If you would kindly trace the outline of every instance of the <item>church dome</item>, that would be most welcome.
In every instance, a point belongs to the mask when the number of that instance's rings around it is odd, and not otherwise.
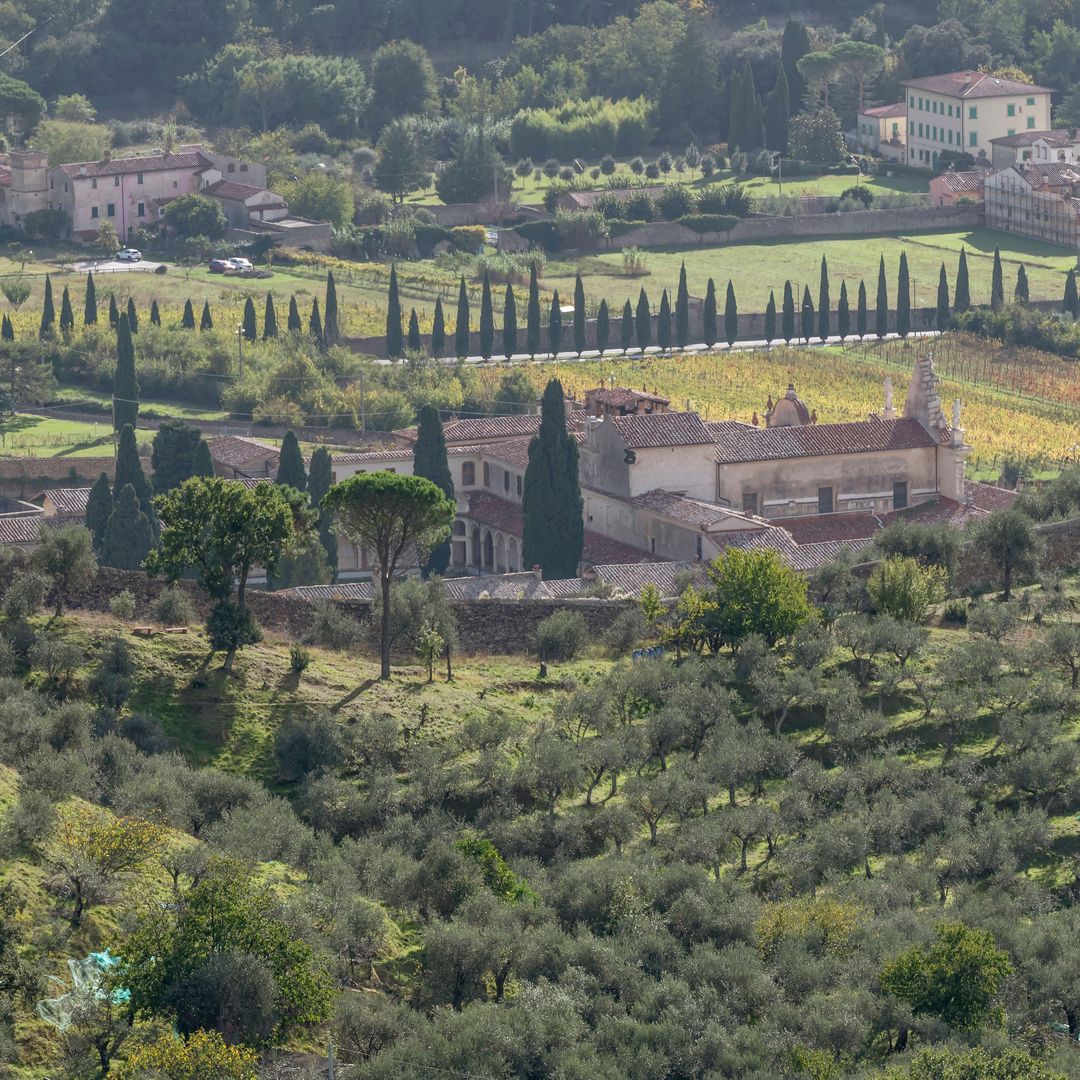
[[[813,422],[810,411],[807,407],[798,397],[793,384],[789,384],[786,394],[773,405],[766,414],[766,424],[767,428],[788,427],[807,425]]]

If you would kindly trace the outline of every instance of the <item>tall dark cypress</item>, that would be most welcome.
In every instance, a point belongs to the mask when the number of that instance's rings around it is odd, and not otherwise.
[[[433,317],[431,352],[433,358],[442,358],[445,351],[446,342],[445,321],[441,297],[437,297]]]
[[[154,544],[154,526],[137,496],[135,488],[130,484],[125,484],[118,492],[114,500],[114,507],[101,542],[100,560],[104,565],[131,571],[139,569]]]
[[[509,361],[517,350],[517,320],[516,301],[512,285],[508,280],[505,290],[504,298],[502,332],[503,338],[503,355]]]
[[[857,334],[861,342],[866,337],[868,330],[868,309],[867,292],[864,281],[860,279],[857,302]]]
[[[846,281],[842,281],[838,300],[837,317],[838,327],[837,327],[841,342],[845,341],[850,332],[850,317],[849,302],[846,285]]]
[[[620,326],[620,343],[621,350],[624,356],[633,345],[634,340],[635,324],[633,309],[630,301],[628,298],[624,304]]]
[[[765,337],[767,345],[771,345],[772,341],[776,339],[776,317],[777,311],[774,291],[770,289],[770,294],[765,313],[764,324]]]
[[[116,329],[119,319],[119,312],[114,293],[110,293],[109,306],[109,320],[111,328]]]
[[[527,567],[540,566],[545,579],[564,579],[578,575],[584,539],[583,502],[579,485],[577,440],[567,432],[564,389],[558,380],[552,380],[545,389],[541,404],[541,420],[538,433],[530,443],[523,495],[523,565]]]
[[[995,245],[991,289],[991,309],[996,312],[1001,310],[1004,305],[1004,296],[1003,273],[999,247]]]
[[[392,265],[389,283],[387,316],[386,325],[386,346],[387,356],[392,359],[399,359],[403,354],[404,346],[402,324],[402,316],[396,267]]]
[[[584,351],[586,344],[586,304],[583,284],[580,273],[576,275],[574,295],[573,330],[574,348],[579,358]]]
[[[5,312],[0,321],[0,340],[7,341],[14,341],[14,331],[12,322]]]
[[[787,280],[785,284],[782,306],[782,338],[788,345],[794,338],[796,333],[794,296],[791,281]]]
[[[211,310],[208,299],[206,299],[201,313],[199,331],[207,331],[213,329],[213,322]]]
[[[744,127],[744,98],[741,75],[738,71],[734,71],[731,76],[730,83],[729,116],[727,141],[729,152],[743,147],[744,139],[743,135]]]
[[[1025,266],[1020,264],[1017,271],[1016,285],[1014,291],[1014,298],[1017,303],[1027,303],[1029,299],[1029,286]]]
[[[672,313],[667,289],[664,289],[658,315],[657,340],[661,350],[665,353],[669,352],[672,342]]]
[[[603,356],[608,347],[610,334],[610,318],[608,305],[606,299],[602,299],[598,311],[596,323],[596,347],[600,356]]]
[[[298,491],[304,492],[307,487],[307,476],[304,462],[298,439],[294,431],[290,428],[283,438],[279,454],[279,462],[275,480],[278,485],[291,487]]]
[[[255,308],[252,298],[248,296],[245,301],[242,322],[242,333],[245,340],[250,341],[255,341],[257,337],[257,320]]]
[[[562,318],[561,305],[558,292],[556,289],[550,306],[549,317],[548,348],[553,357],[557,357],[562,345]]]
[[[61,307],[59,319],[59,329],[66,341],[74,326],[74,319],[68,286],[65,286],[62,294]]]
[[[644,286],[640,291],[635,316],[635,327],[637,344],[643,355],[651,343],[651,307]]]
[[[784,28],[781,45],[781,59],[788,82],[791,102],[801,107],[806,91],[806,85],[797,67],[798,60],[811,51],[812,46],[805,25],[790,18]]]
[[[92,272],[88,271],[86,284],[84,306],[84,325],[95,325],[98,317],[97,309],[96,288]]]
[[[527,334],[526,351],[533,359],[540,352],[541,342],[541,313],[537,272],[535,261],[531,266],[527,313]]]
[[[896,312],[896,331],[903,338],[907,337],[911,329],[911,295],[909,271],[906,252],[901,252],[899,264]]]
[[[159,306],[156,298],[152,300],[149,317],[152,325],[159,327],[161,326],[161,319]]]
[[[102,472],[90,490],[84,520],[85,527],[91,532],[94,549],[99,552],[106,528],[114,507],[114,501],[110,483],[107,474]]]
[[[675,315],[675,340],[679,349],[685,349],[689,342],[690,333],[689,326],[689,296],[685,263],[684,261],[681,266],[676,298]]]
[[[311,312],[308,324],[308,331],[311,337],[321,345],[324,340],[324,335],[320,309],[319,300],[317,296],[313,297]]]
[[[724,319],[725,337],[729,346],[733,346],[738,337],[738,313],[737,302],[732,280],[729,279],[726,290]]]
[[[295,295],[290,295],[289,309],[287,319],[287,331],[298,333],[302,331],[302,324]]]
[[[936,328],[943,333],[950,325],[950,296],[946,269],[943,261],[940,266],[936,305]]]
[[[195,320],[193,308],[190,298],[185,301],[181,323],[182,328],[188,330],[195,330]]]
[[[437,410],[429,403],[419,409],[416,441],[413,456],[413,474],[431,480],[452,502],[454,498],[454,486],[448,460],[447,448],[442,423]],[[450,537],[430,553],[423,569],[424,575],[443,574],[449,565],[451,554]]]
[[[819,291],[817,330],[820,340],[824,342],[830,334],[831,308],[830,285],[826,258],[823,254],[821,261]]]
[[[485,268],[482,280],[482,288],[479,335],[480,343],[480,355],[485,360],[489,360],[494,352],[494,338],[495,334],[493,304],[489,271]]]
[[[759,149],[765,146],[765,131],[762,102],[757,92],[752,67],[748,56],[745,61],[742,79],[744,109],[743,134],[746,150]]]
[[[51,277],[47,272],[45,282],[44,302],[39,330],[39,337],[43,340],[53,336],[56,318],[52,288]]]
[[[336,285],[332,271],[328,271],[326,283],[325,304],[323,326],[324,337],[328,345],[336,344],[340,338],[338,304],[336,292]]]
[[[717,304],[715,284],[711,276],[708,280],[703,310],[703,339],[707,347],[711,349],[718,339],[717,318]]]
[[[126,309],[130,329],[132,334],[138,334],[138,317],[133,298],[128,297]]]
[[[801,336],[807,344],[814,331],[814,307],[808,285],[804,285],[804,290],[801,308],[800,324]]]
[[[412,308],[410,314],[407,336],[407,349],[410,354],[415,354],[423,352],[423,346],[416,309]]]
[[[765,113],[766,135],[766,147],[770,150],[783,154],[787,152],[789,133],[790,109],[790,95],[786,70],[780,63],[775,86],[766,99]]]
[[[143,470],[138,450],[134,428],[129,423],[120,430],[117,446],[113,492],[114,501],[118,498],[123,488],[129,485],[133,487],[143,512],[153,521],[153,489]]]
[[[264,307],[264,321],[263,340],[275,339],[278,333],[275,304],[272,292],[267,291]]]
[[[1080,295],[1078,295],[1076,272],[1075,268],[1070,268],[1067,274],[1064,291],[1063,304],[1063,311],[1075,318],[1080,314]]]
[[[192,460],[192,476],[199,477],[211,477],[215,475],[213,462],[208,442],[204,439],[200,439],[196,445]]]
[[[321,507],[322,500],[332,485],[332,458],[329,449],[320,446],[312,454],[308,479],[308,492],[311,506],[319,511],[318,531],[328,564],[336,578],[338,558],[336,533],[334,529],[332,515]],[[200,446],[206,446],[205,442],[201,442]]]
[[[970,292],[968,266],[966,255],[966,249],[962,248],[958,268],[954,296],[954,310],[958,313],[967,312],[970,308]]]
[[[134,427],[137,422],[139,389],[136,379],[134,346],[130,331],[127,315],[123,314],[119,319],[117,335],[117,360],[113,383],[113,408],[114,430],[121,431],[126,424]]]
[[[455,329],[455,357],[464,358],[469,356],[470,342],[470,321],[471,317],[469,299],[464,276],[460,277]]]
[[[880,259],[876,299],[875,326],[875,334],[880,339],[885,337],[888,332],[889,314],[886,276],[883,254]]]

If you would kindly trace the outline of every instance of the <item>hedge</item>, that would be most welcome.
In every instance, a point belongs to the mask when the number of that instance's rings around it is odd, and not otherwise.
[[[515,231],[524,239],[549,251],[558,250],[559,242],[559,231],[555,222],[551,220],[542,220],[525,222],[516,226]]]
[[[553,109],[522,109],[511,122],[510,142],[513,153],[520,157],[530,157],[536,161],[554,158],[565,162],[580,158],[596,160],[605,155],[631,156],[643,152],[654,135],[653,106],[643,98],[613,101],[597,97],[586,100],[571,100]]]
[[[730,232],[738,223],[740,219],[734,215],[714,214],[696,214],[681,217],[677,219],[677,223],[686,227],[699,234],[710,232]]]
[[[460,250],[471,253],[475,253],[483,248],[486,238],[486,229],[480,225],[456,226],[450,230],[450,239],[454,246]]]

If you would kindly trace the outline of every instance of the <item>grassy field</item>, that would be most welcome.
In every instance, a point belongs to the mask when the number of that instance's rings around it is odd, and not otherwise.
[[[743,243],[713,247],[660,248],[643,251],[648,273],[643,277],[625,277],[621,250],[583,257],[572,262],[550,262],[544,279],[545,288],[558,288],[560,295],[572,295],[574,274],[581,271],[588,296],[596,302],[603,298],[620,309],[628,298],[635,303],[640,289],[644,286],[655,308],[664,289],[675,290],[681,265],[685,262],[691,296],[704,297],[709,277],[714,278],[719,292],[732,279],[741,312],[764,312],[771,289],[780,305],[786,280],[800,289],[808,284],[816,306],[822,256],[828,262],[832,300],[835,306],[842,281],[846,280],[853,312],[860,279],[866,283],[871,311],[874,304],[879,258],[884,256],[890,300],[894,304],[900,254],[906,251],[916,305],[934,307],[940,267],[944,261],[951,291],[954,286],[960,250],[967,250],[971,299],[976,304],[989,303],[995,245],[1001,248],[1006,294],[1011,296],[1020,263],[1026,267],[1031,299],[1061,299],[1066,271],[1077,263],[1075,253],[1060,247],[986,229],[940,232],[918,232],[905,235]]]

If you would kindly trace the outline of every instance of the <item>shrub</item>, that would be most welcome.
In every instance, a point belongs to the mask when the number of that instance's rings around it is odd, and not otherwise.
[[[645,170],[645,161],[639,156],[635,156],[630,163],[630,169],[635,175],[640,176]]]
[[[484,226],[476,225],[454,227],[450,231],[452,244],[459,250],[474,253],[481,251],[485,243],[486,233]]]
[[[692,214],[695,210],[697,201],[692,190],[682,184],[676,184],[669,187],[658,196],[656,200],[657,207],[663,217],[670,221],[674,221],[685,216]]]
[[[925,566],[912,557],[902,556],[887,559],[871,576],[868,583],[868,593],[876,610],[902,621],[918,623],[925,619],[931,607],[944,600],[947,572],[941,566]]]
[[[627,220],[634,221],[651,222],[656,215],[656,204],[650,195],[644,191],[635,191],[627,197],[622,206],[622,217]]]
[[[942,621],[954,625],[966,625],[968,621],[969,601],[964,598],[955,598],[946,602],[943,610]]]
[[[633,246],[622,249],[623,262],[623,274],[627,277],[636,277],[648,274],[648,262],[647,257],[638,247]]]
[[[555,222],[559,237],[560,247],[567,248],[589,249],[596,248],[609,234],[609,226],[606,218],[594,209],[585,211],[559,211],[556,215]]]
[[[565,183],[572,183],[575,178],[575,170],[570,166],[565,166],[560,169],[559,175],[559,179]]]
[[[645,175],[650,179],[659,179],[661,170],[658,162],[650,162],[645,169]]]
[[[542,220],[522,223],[515,227],[515,232],[531,244],[541,247],[547,251],[557,251],[560,243],[560,235],[558,227],[554,221],[548,220]]]
[[[176,586],[172,586],[162,591],[152,608],[153,614],[156,621],[165,626],[186,626],[195,621],[195,611],[189,596],[185,591]]]
[[[511,151],[517,156],[546,157],[566,160],[638,153],[648,145],[654,131],[652,106],[643,98],[610,101],[599,97],[586,100],[569,100],[551,109],[523,109],[512,120],[510,130]]]
[[[363,628],[361,624],[330,601],[318,601],[312,606],[313,614],[312,624],[305,637],[306,642],[328,648],[344,651],[357,648],[363,640]]]
[[[327,716],[320,716],[313,719],[289,719],[281,725],[275,739],[275,754],[278,764],[279,776],[284,780],[298,780],[311,775],[332,771],[340,765],[342,757],[341,735],[339,725]]]
[[[840,195],[841,203],[845,200],[850,200],[862,203],[864,208],[869,208],[873,200],[873,194],[867,187],[860,185],[855,185],[844,190]]]
[[[14,575],[3,599],[2,609],[5,617],[14,621],[25,619],[36,612],[43,603],[49,587],[49,579],[37,571],[21,570]]]
[[[110,600],[109,606],[110,612],[115,618],[126,620],[134,618],[136,610],[135,596],[128,589],[124,589]]]
[[[579,612],[564,610],[555,613],[541,621],[537,626],[535,636],[536,650],[541,660],[566,661],[573,659],[577,655],[585,641],[588,633],[584,618]]]
[[[743,217],[750,213],[752,202],[750,195],[740,185],[723,185],[713,184],[700,189],[697,198],[697,211],[702,214],[728,214]]]
[[[678,223],[700,234],[718,232],[728,232],[738,224],[739,219],[733,215],[715,214],[692,214],[678,218]]]
[[[648,635],[648,628],[646,619],[640,607],[636,606],[619,613],[605,634],[603,640],[614,656],[623,656]]]
[[[292,672],[299,675],[305,671],[310,664],[311,660],[311,652],[298,643],[295,642],[290,645],[290,668]]]
[[[624,217],[624,204],[618,196],[608,190],[599,194],[593,201],[592,209],[599,213],[608,220]]]
[[[612,176],[616,170],[616,163],[614,158],[610,155],[604,155],[601,160],[599,168],[602,174],[606,176]]]

